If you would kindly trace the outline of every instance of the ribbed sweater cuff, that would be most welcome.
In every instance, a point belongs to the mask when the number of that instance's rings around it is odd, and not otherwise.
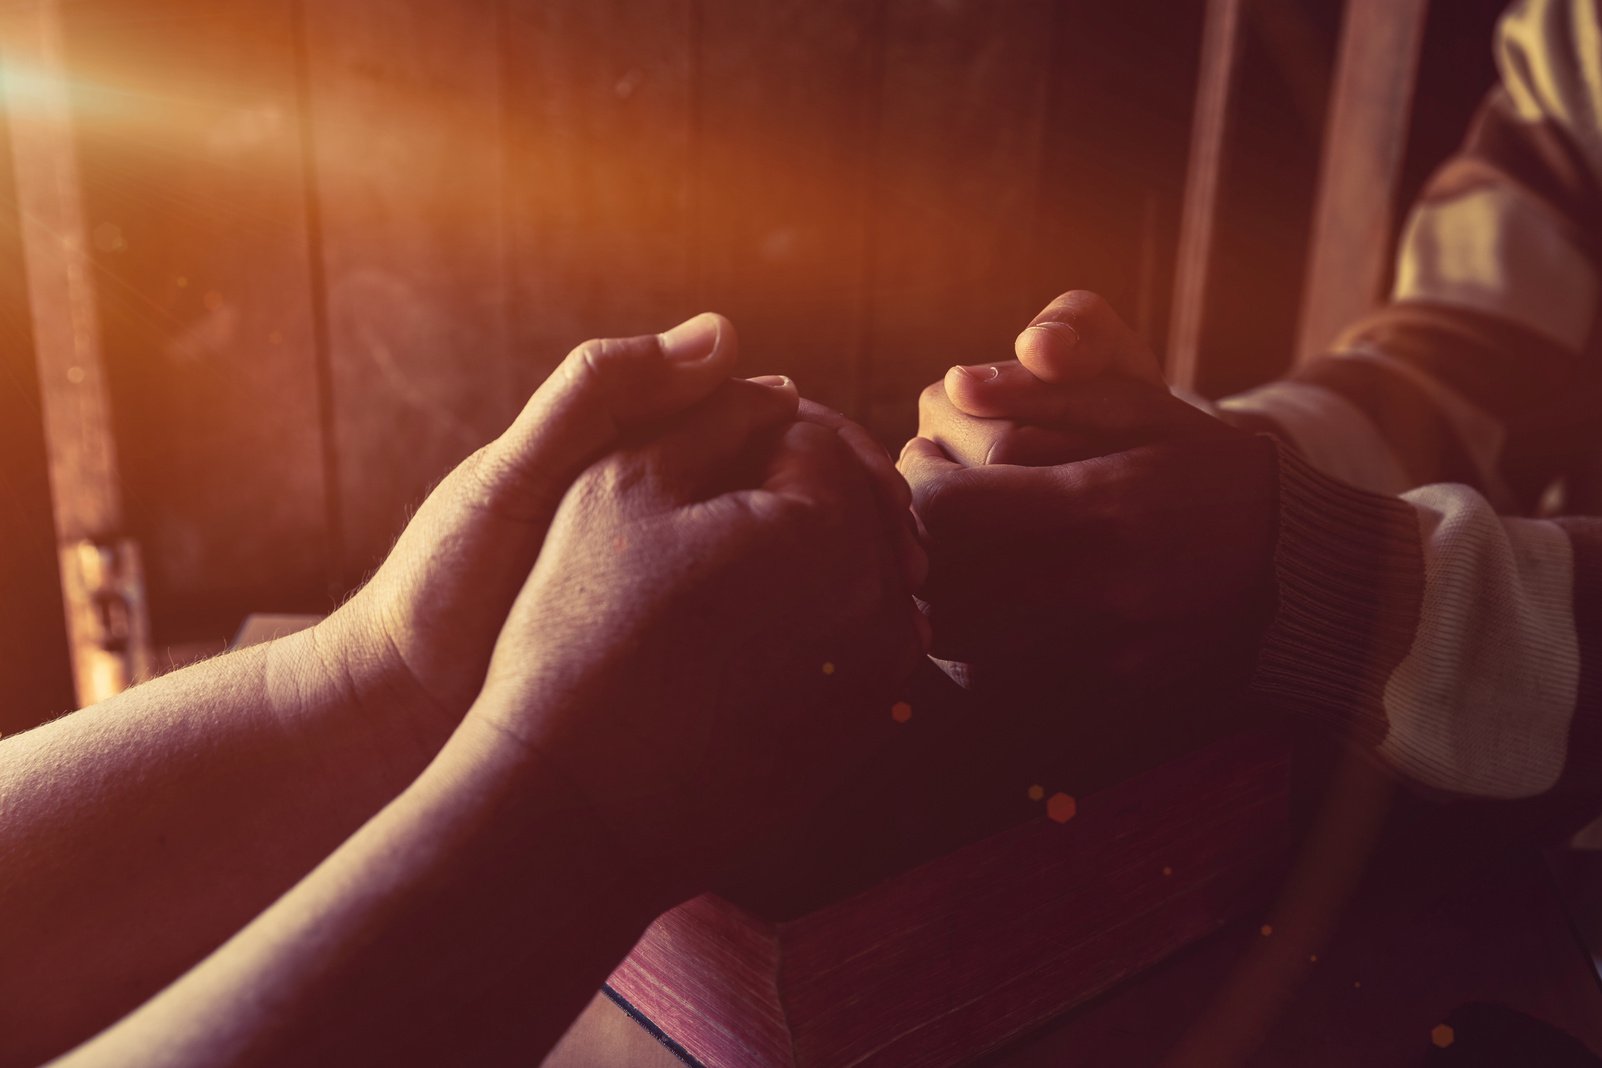
[[[1386,730],[1383,697],[1387,680],[1411,647],[1419,617],[1424,577],[1419,525],[1413,508],[1404,501],[1355,489],[1314,469],[1287,447],[1280,446],[1280,527],[1275,556],[1278,601],[1275,615],[1261,647],[1252,689],[1280,708],[1330,721],[1353,741],[1371,746],[1383,738]]]

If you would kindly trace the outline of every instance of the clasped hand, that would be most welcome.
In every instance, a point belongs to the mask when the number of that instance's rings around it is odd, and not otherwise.
[[[1241,431],[1171,394],[1150,351],[1099,296],[1076,290],[1055,300],[1017,337],[1015,361],[955,368],[921,395],[919,436],[909,441],[900,458],[926,538],[932,569],[920,596],[933,624],[935,655],[957,663],[956,671],[969,687],[1097,695],[1124,703],[1179,685],[1206,695],[1240,689],[1252,673],[1257,645],[1274,608],[1272,556],[1277,519],[1277,451],[1270,439]]]
[[[920,398],[920,429],[895,468],[859,426],[799,398],[789,379],[731,380],[735,333],[720,316],[701,316],[661,336],[591,342],[574,351],[500,438],[462,464],[432,494],[371,583],[308,639],[327,671],[369,707],[402,708],[387,729],[430,746],[463,721],[525,754],[534,773],[561,778],[626,858],[659,869],[673,859],[676,894],[695,888],[773,820],[819,796],[889,725],[899,686],[925,650],[956,663],[970,687],[1032,680],[1129,695],[1174,682],[1238,687],[1250,672],[1254,646],[1271,613],[1276,447],[1172,396],[1149,352],[1098,298],[1074,292],[1051,304],[1018,339],[1016,361],[954,369]]]

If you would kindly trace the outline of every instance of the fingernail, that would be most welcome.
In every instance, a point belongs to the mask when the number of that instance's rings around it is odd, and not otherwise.
[[[951,372],[963,378],[976,382],[983,383],[996,380],[1000,375],[999,366],[986,364],[987,365],[957,365],[951,368]]]
[[[793,389],[793,382],[788,376],[778,375],[764,375],[747,379],[748,382],[771,388]]]
[[[713,313],[701,313],[658,335],[663,357],[668,361],[688,363],[706,359],[716,351],[721,329],[721,318]]]
[[[1057,345],[1065,349],[1071,349],[1079,343],[1080,336],[1075,328],[1066,322],[1049,321],[1026,328],[1025,335],[1032,334],[1044,343]]]

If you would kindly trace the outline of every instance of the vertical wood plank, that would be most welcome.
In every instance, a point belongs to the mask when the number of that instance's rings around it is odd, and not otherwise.
[[[11,127],[15,181],[50,461],[57,533],[61,541],[120,535],[123,529],[123,504],[101,341],[89,231],[80,197],[79,163],[72,124],[71,77],[64,52],[60,4],[43,0],[7,12],[4,26],[3,83]]]
[[[308,105],[315,199],[314,244],[325,285],[327,345],[343,577],[354,582],[381,560],[411,509],[449,468],[504,427],[514,410],[517,388],[507,359],[499,12],[494,4],[431,0],[395,0],[379,9],[358,0],[302,0]]]
[[[322,427],[305,215],[306,193],[298,109],[292,0],[78,0],[64,9],[68,51],[78,90],[75,102],[86,218],[130,525],[141,545],[147,570],[153,627],[159,644],[221,642],[253,611],[326,611],[330,605],[330,552]]]
[[[694,313],[690,274],[699,237],[691,235],[690,184],[693,4],[685,0],[506,0],[506,83],[507,203],[513,300],[511,323],[514,371],[520,395],[532,391],[570,347],[588,337],[656,332]]]
[[[1053,8],[1047,0],[1016,0],[1005,5],[968,0],[888,0],[883,89],[877,136],[878,169],[874,203],[866,374],[869,426],[888,443],[904,438],[914,429],[916,392],[954,364],[1010,357],[1012,338],[1034,312],[1039,290],[1030,287]]]
[[[120,476],[94,282],[89,229],[82,204],[78,155],[73,126],[73,77],[65,56],[61,3],[50,0],[8,8],[0,25],[0,71],[11,128],[15,187],[38,372],[64,611],[77,700],[83,705],[109,697],[136,679],[148,666],[148,631],[137,547],[127,539]]]
[[[1212,396],[1237,391],[1282,373],[1293,360],[1311,225],[1313,190],[1322,141],[1322,126],[1338,29],[1339,7],[1320,0],[1209,0],[1198,90],[1169,341],[1169,376],[1176,384]]]
[[[1372,308],[1389,273],[1397,189],[1407,148],[1413,96],[1428,5],[1427,0],[1350,0],[1346,8],[1321,165],[1297,354],[1302,363],[1319,355],[1343,328]]]
[[[867,239],[877,114],[882,4],[845,0],[802,0],[757,4],[733,0],[704,0],[700,25],[696,106],[699,136],[694,157],[699,302],[731,316],[741,335],[744,374],[790,373],[806,396],[852,414],[861,415],[861,346],[867,271]]]
[[[1036,275],[1028,281],[1032,301],[1039,304],[1068,289],[1091,289],[1101,294],[1157,349],[1165,337],[1187,163],[1187,141],[1192,115],[1204,4],[1197,0],[1129,0],[1113,5],[1075,0],[1061,0],[1052,50],[1051,86],[1043,160]]]
[[[0,630],[0,736],[27,729],[71,708],[74,697],[57,559],[38,377],[34,356],[8,121],[0,117],[0,209],[6,213],[0,224],[0,505]]]
[[[1247,0],[1209,0],[1203,29],[1189,161],[1166,367],[1169,379],[1176,386],[1189,390],[1197,388],[1203,315],[1223,178],[1230,98],[1235,85],[1242,46],[1242,12]]]

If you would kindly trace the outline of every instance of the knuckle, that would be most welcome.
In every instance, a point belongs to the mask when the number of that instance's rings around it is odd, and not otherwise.
[[[476,449],[459,463],[454,473],[461,485],[469,490],[495,484],[499,479],[506,464],[498,455],[495,443],[492,441]]]
[[[1095,324],[1103,321],[1113,313],[1111,306],[1099,293],[1089,290],[1076,289],[1062,293],[1049,304],[1042,318],[1052,320]]]
[[[563,364],[568,380],[583,379],[599,381],[607,377],[619,350],[619,343],[616,339],[593,338],[583,342],[572,350]]]
[[[945,425],[949,420],[952,409],[943,381],[931,384],[920,392],[917,407],[918,411],[920,436],[928,436],[927,432],[931,432]]]
[[[497,442],[492,442],[471,453],[448,477],[451,497],[456,505],[516,522],[527,522],[536,518],[547,504],[536,491],[537,482],[524,467],[513,460]]]
[[[982,440],[984,448],[982,464],[986,466],[1018,463],[1029,454],[1028,427],[1022,427],[1010,420],[994,420],[984,423]]]

